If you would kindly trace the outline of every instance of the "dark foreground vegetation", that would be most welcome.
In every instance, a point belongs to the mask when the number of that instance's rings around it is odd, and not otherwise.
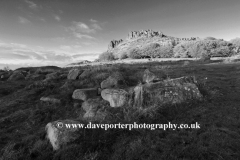
[[[147,112],[136,110],[129,108],[123,108],[125,117],[117,120],[123,123],[152,123],[163,124],[169,122],[179,124],[184,123],[189,124],[198,122],[201,128],[197,129],[157,130],[137,129],[133,130],[113,129],[106,131],[99,129],[85,130],[83,135],[77,142],[71,143],[57,151],[53,151],[52,146],[46,138],[45,127],[47,123],[61,119],[79,119],[79,113],[82,108],[73,104],[77,103],[72,99],[72,90],[60,89],[67,80],[67,76],[69,69],[60,69],[56,68],[49,71],[47,69],[39,70],[39,68],[25,68],[21,69],[32,73],[36,72],[42,76],[57,70],[61,72],[61,76],[49,80],[42,85],[32,85],[37,82],[41,82],[44,80],[34,80],[30,78],[26,80],[8,81],[4,80],[0,81],[0,160],[19,159],[26,160],[31,159],[78,160],[108,160],[106,159],[123,160],[127,159],[131,160],[180,159],[184,160],[191,159],[225,159],[232,160],[239,159],[240,155],[240,101],[239,97],[240,91],[240,63],[218,63],[214,64],[202,62],[188,62],[180,61],[178,62],[150,62],[147,64],[120,64],[103,66],[87,67],[80,68],[89,71],[79,79],[72,81],[74,88],[99,87],[100,83],[109,75],[117,71],[121,72],[124,76],[129,86],[137,85],[142,78],[143,71],[147,68],[163,79],[170,78],[176,78],[189,75],[195,76],[198,81],[199,88],[204,97],[203,101],[193,101],[178,105],[160,107],[160,108],[148,110]],[[60,104],[54,104],[41,102],[40,97],[52,95],[62,100]],[[105,121],[100,123],[109,123]]]

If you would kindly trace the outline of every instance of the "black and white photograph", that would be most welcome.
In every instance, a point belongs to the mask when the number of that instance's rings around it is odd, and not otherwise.
[[[0,160],[240,160],[240,0],[0,0]]]

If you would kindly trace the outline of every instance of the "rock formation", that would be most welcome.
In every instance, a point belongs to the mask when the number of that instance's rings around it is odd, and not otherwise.
[[[108,48],[110,50],[114,48],[122,42],[124,41],[121,39],[119,40],[113,40],[109,43]]]
[[[129,32],[127,39],[131,39],[145,37],[156,37],[156,36],[160,37],[164,37],[163,33],[159,31],[153,31],[149,29],[148,30],[134,31]]]

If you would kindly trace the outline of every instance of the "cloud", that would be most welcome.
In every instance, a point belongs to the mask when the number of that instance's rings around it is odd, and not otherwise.
[[[97,39],[93,37],[92,36],[79,33],[74,32],[74,34],[73,32],[74,36],[80,39],[84,38],[87,39]]]
[[[24,0],[26,4],[27,2],[28,6],[28,7],[34,10],[37,10],[39,7],[37,4],[29,0]]]
[[[72,21],[72,26],[70,27],[70,31],[71,30],[78,33],[95,33],[95,30],[90,28],[89,27],[87,24],[80,22],[78,22],[74,21],[73,23]]]
[[[27,19],[23,17],[19,16],[18,18],[18,22],[22,24],[26,24],[31,22]]]
[[[97,24],[92,24],[92,27],[96,30],[102,30],[102,28]]]
[[[99,21],[92,19],[88,20],[93,23],[97,23]]]
[[[61,17],[57,15],[54,15],[54,19],[58,21],[61,21]]]
[[[102,30],[102,28],[96,23],[95,23],[88,25],[86,23],[73,21],[71,26],[66,29],[71,32],[74,36],[80,39],[84,38],[87,39],[97,39],[90,34],[92,34],[96,33],[98,30]],[[91,19],[92,21],[96,22],[96,19],[95,21]]]

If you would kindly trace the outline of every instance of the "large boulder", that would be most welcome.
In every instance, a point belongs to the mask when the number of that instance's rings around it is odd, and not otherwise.
[[[10,77],[9,76],[8,81],[15,80],[21,80],[25,79],[25,76],[23,72],[21,71],[14,71]]]
[[[62,120],[64,121],[58,120],[60,121],[56,121],[48,123],[45,128],[46,132],[47,132],[46,137],[50,142],[54,150],[58,150],[61,147],[65,145],[70,142],[72,142],[82,135],[77,132],[77,131],[81,129],[80,124],[78,121],[70,120]]]
[[[126,84],[122,74],[118,72],[115,73],[107,78],[107,79],[101,82],[101,87],[102,89],[111,88],[117,88],[122,86],[126,86],[124,85]]]
[[[101,95],[103,99],[109,102],[111,107],[121,107],[127,103],[129,99],[129,93],[122,89],[104,89],[103,91],[102,89]]]
[[[150,72],[147,68],[144,72],[143,77],[143,82],[145,83],[149,83],[153,82],[156,77],[154,73]]]
[[[72,97],[73,99],[77,99],[85,101],[90,98],[96,97],[98,94],[98,89],[96,88],[89,88],[85,89],[76,89],[73,93]]]
[[[71,69],[68,74],[67,79],[69,79],[76,80],[77,78],[83,71],[82,71],[78,69]]]
[[[202,99],[202,96],[196,84],[196,81],[194,77],[182,77],[180,78],[172,79],[163,81],[161,82],[153,83],[147,84],[149,83],[143,84],[145,85],[140,84],[134,88],[134,96],[135,94],[134,101],[134,106],[140,106],[147,105],[156,104],[159,106],[167,104],[177,104],[185,102],[189,100],[198,99]]]

